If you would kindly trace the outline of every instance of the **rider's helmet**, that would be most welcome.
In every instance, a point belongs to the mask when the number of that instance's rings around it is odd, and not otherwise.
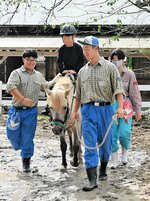
[[[125,55],[123,51],[119,49],[114,49],[112,52],[110,58],[112,62],[113,58],[115,55],[118,56],[118,60],[124,60],[125,59]]]
[[[75,29],[74,25],[65,25],[61,28],[60,33],[61,36],[66,35],[75,35],[77,32],[76,27]]]

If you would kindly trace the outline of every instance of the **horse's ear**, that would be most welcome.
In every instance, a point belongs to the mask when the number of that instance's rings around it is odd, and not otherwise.
[[[72,88],[71,86],[71,88],[65,91],[65,96],[69,96],[68,95],[70,92]]]
[[[51,94],[51,90],[47,88],[45,88],[46,95],[49,96]]]

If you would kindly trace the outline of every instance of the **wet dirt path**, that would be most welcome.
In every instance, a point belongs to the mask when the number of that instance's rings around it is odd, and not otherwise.
[[[132,147],[129,153],[129,163],[125,166],[120,165],[117,170],[111,170],[109,164],[108,171],[108,181],[98,182],[99,188],[91,192],[83,192],[82,188],[86,181],[86,173],[83,165],[81,165],[77,168],[73,168],[70,163],[69,149],[67,152],[68,167],[66,171],[61,170],[61,155],[59,139],[58,137],[54,136],[50,130],[49,124],[47,119],[43,119],[39,118],[35,141],[35,154],[32,160],[31,167],[38,168],[38,173],[30,173],[28,176],[20,172],[21,166],[21,159],[18,150],[17,152],[12,149],[6,137],[5,128],[5,119],[1,120],[0,133],[1,142],[0,145],[0,201],[74,201],[139,201],[150,200],[150,132],[149,123],[145,123],[139,126],[133,126]]]

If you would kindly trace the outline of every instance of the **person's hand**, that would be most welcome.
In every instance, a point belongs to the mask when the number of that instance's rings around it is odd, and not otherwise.
[[[118,108],[116,112],[117,116],[117,118],[124,118],[125,117],[123,108]]]
[[[23,105],[28,107],[32,107],[33,105],[33,101],[29,98],[25,97],[22,102]]]
[[[141,113],[136,113],[135,116],[136,120],[139,121],[141,119],[142,115]]]
[[[77,73],[73,70],[69,70],[69,73],[71,74],[75,74]]]
[[[65,70],[61,73],[63,74],[67,74],[68,72],[68,70]]]
[[[77,73],[73,70],[65,70],[61,73],[64,74],[75,74]]]

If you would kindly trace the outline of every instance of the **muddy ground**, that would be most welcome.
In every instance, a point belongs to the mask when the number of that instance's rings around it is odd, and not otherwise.
[[[61,166],[61,152],[59,146],[60,145],[58,137],[54,136],[50,129],[49,123],[47,118],[39,117],[35,141],[35,154],[32,160],[31,166],[36,171],[27,175],[27,174],[20,172],[21,168],[21,160],[19,151],[14,151],[6,138],[5,123],[6,116],[1,116],[0,133],[0,201],[74,201],[141,201],[150,200],[150,120],[143,119],[140,124],[133,123],[132,146],[129,153],[129,163],[125,166],[120,165],[118,169],[114,170],[110,170],[110,163],[108,169],[108,181],[98,181],[99,188],[91,192],[83,192],[82,188],[86,181],[86,173],[83,165],[81,165],[77,168],[73,168],[70,163],[69,149],[67,153],[68,167],[66,171],[62,171]],[[36,172],[37,167],[39,172]]]

